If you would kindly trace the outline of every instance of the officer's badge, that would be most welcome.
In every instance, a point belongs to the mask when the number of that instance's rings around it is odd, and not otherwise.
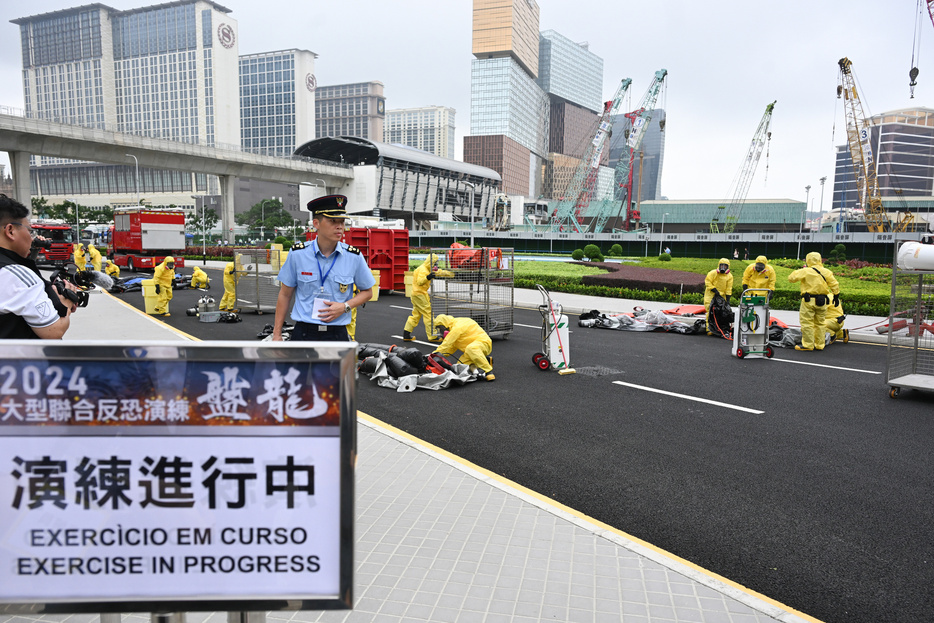
[[[291,250],[300,250],[304,248],[304,242],[300,241],[296,241],[291,248]]]
[[[339,208],[344,208],[346,201],[346,197],[344,196],[337,196],[335,200],[335,202]]]
[[[348,285],[346,284],[339,284],[339,288],[341,293],[346,293],[348,289]]]
[[[347,245],[347,251],[351,253],[359,255],[361,253],[360,249],[350,245]]]

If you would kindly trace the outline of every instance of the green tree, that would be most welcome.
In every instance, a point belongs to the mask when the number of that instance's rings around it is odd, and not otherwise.
[[[573,260],[580,261],[584,258],[585,255],[583,250],[581,249],[576,249],[571,254]]]
[[[32,207],[31,214],[34,218],[47,218],[47,212],[50,208],[47,201],[44,197],[31,197],[31,203]]]
[[[584,247],[583,252],[586,257],[593,261],[603,261],[604,258],[602,252],[598,246],[594,244],[589,244]]]
[[[213,229],[219,221],[219,217],[214,208],[209,208],[204,210],[198,210],[187,215],[185,224],[186,232],[195,235],[200,236],[202,232],[207,232]]]
[[[612,245],[609,251],[609,255],[615,257],[619,257],[623,255],[623,251],[620,244],[617,243]]]

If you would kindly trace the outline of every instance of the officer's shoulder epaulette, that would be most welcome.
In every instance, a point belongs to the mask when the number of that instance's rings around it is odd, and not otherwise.
[[[299,242],[296,242],[292,245],[291,250],[300,250],[306,247],[303,241],[297,241]]]
[[[346,250],[352,253],[359,255],[361,252],[359,249],[353,246],[347,244],[346,249]]]

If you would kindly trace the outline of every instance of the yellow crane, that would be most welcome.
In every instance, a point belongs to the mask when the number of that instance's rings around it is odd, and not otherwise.
[[[866,117],[856,88],[855,77],[852,71],[852,61],[845,57],[838,61],[840,72],[840,83],[837,88],[837,97],[843,96],[848,142],[860,205],[864,211],[864,218],[870,232],[905,231],[914,218],[914,214],[906,212],[898,223],[893,225],[882,204],[871,146],[871,128]]]

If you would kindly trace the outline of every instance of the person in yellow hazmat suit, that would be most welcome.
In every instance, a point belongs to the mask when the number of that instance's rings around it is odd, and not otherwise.
[[[827,311],[832,302],[835,306],[839,301],[840,285],[831,271],[823,266],[820,254],[816,252],[811,252],[806,255],[805,267],[794,271],[788,276],[789,282],[800,284],[801,300],[799,311],[799,321],[801,326],[802,344],[794,348],[804,351],[823,350],[825,344],[824,329]]]
[[[112,261],[107,258],[104,262],[104,272],[109,276],[114,279],[118,279],[120,274],[120,268]]]
[[[742,286],[744,291],[751,288],[758,289],[767,289],[769,292],[768,297],[770,301],[775,290],[776,280],[776,274],[774,268],[769,264],[765,255],[759,255],[754,262],[745,268],[742,278]]]
[[[717,268],[708,272],[705,279],[705,291],[704,298],[705,316],[707,319],[707,335],[714,335],[713,330],[717,327],[711,327],[709,316],[711,302],[716,294],[719,294],[729,302],[733,286],[733,276],[730,272],[730,260],[726,258],[720,258]]]
[[[434,331],[447,331],[441,343],[434,352],[444,355],[452,355],[459,350],[463,352],[458,362],[475,366],[487,381],[494,381],[495,377],[492,370],[492,341],[486,332],[471,318],[457,318],[444,314],[439,314],[434,321]]]
[[[99,250],[93,244],[89,244],[87,248],[87,255],[91,264],[93,270],[97,272],[101,272],[102,268],[102,256]]]
[[[198,288],[209,289],[209,277],[200,267],[194,266],[190,286],[192,288]]]
[[[236,306],[236,288],[237,278],[234,262],[228,262],[224,270],[223,283],[225,291],[218,308],[221,311],[236,312],[240,310]]]
[[[412,305],[412,312],[404,327],[403,334],[403,341],[414,341],[413,332],[421,319],[424,324],[428,341],[437,342],[441,341],[431,326],[432,315],[429,291],[435,278],[454,278],[454,273],[439,268],[437,254],[429,253],[424,262],[414,272],[413,277],[411,301]]]
[[[168,256],[155,268],[153,278],[158,299],[154,311],[154,315],[170,316],[168,309],[168,305],[173,296],[173,286],[175,275],[175,264],[173,256]]]
[[[81,243],[75,243],[73,249],[74,264],[76,265],[77,271],[83,271],[86,269],[87,257],[84,247]]]
[[[833,298],[827,308],[824,327],[825,331],[831,334],[830,343],[840,340],[844,343],[849,342],[849,330],[843,327],[845,316],[839,296]]]

